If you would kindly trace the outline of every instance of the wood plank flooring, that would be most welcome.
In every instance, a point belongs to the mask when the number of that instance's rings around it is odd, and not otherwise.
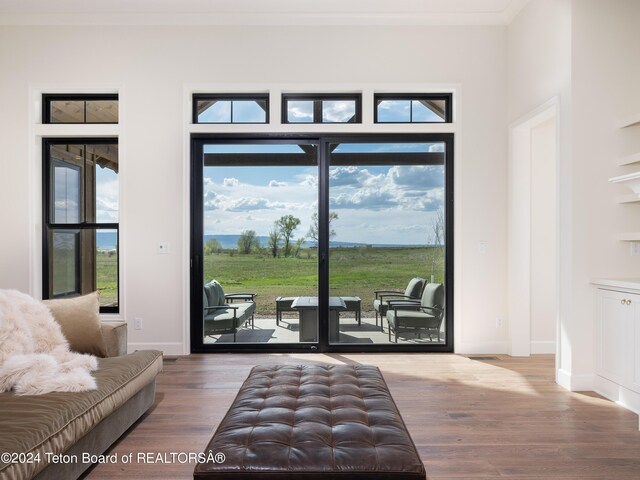
[[[380,368],[424,462],[429,480],[508,479],[528,480],[539,479],[587,479],[591,480],[640,479],[640,433],[638,429],[638,416],[591,392],[569,393],[554,383],[554,356],[534,356],[530,358],[495,356],[493,360],[476,360],[461,356],[445,354],[210,354],[165,359],[164,371],[158,378],[156,403],[150,413],[134,426],[109,452],[120,455],[134,453],[134,463],[99,464],[86,475],[87,479],[192,479],[193,463],[146,464],[135,462],[137,453],[202,452],[253,365],[266,363],[307,364],[373,364]]]

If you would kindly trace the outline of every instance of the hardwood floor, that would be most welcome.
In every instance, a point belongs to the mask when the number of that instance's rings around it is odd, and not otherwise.
[[[425,464],[428,480],[501,479],[588,479],[593,480],[640,479],[640,433],[638,429],[638,416],[591,392],[571,393],[554,384],[554,356],[534,356],[530,358],[495,356],[487,360],[477,360],[455,355],[423,354],[339,354],[319,355],[277,354],[211,354],[165,359],[164,371],[158,378],[156,403],[149,414],[132,428],[110,452],[120,455],[134,453],[134,463],[99,464],[85,477],[91,479],[191,479],[194,463],[148,464],[135,462],[137,452],[202,452],[253,365],[264,363],[300,364],[305,363],[359,363],[379,366]]]

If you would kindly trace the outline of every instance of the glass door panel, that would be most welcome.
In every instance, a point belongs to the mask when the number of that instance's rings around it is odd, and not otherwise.
[[[311,144],[276,142],[266,143],[210,143],[203,145],[203,167],[202,186],[203,220],[202,231],[203,345],[318,343],[318,263],[317,244],[309,233],[317,230],[318,186],[317,145]]]
[[[445,233],[446,229],[445,192],[445,142],[400,142],[344,143],[329,144],[329,291],[330,301],[329,340],[330,344],[383,344],[442,345],[446,344],[445,279]]]

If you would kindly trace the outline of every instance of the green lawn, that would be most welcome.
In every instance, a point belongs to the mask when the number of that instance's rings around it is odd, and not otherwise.
[[[435,259],[434,281],[442,283],[444,278],[444,248],[333,248],[330,253],[330,294],[337,296],[359,296],[362,300],[362,311],[373,312],[374,289],[404,289],[412,277],[419,276],[430,280],[432,259]],[[236,251],[205,255],[204,260],[205,281],[216,279],[221,283],[226,293],[243,292],[253,292],[258,294],[257,314],[275,314],[275,297],[280,296],[317,296],[317,257],[315,249],[304,249],[298,258],[275,258],[260,254],[239,255]]]
[[[336,296],[359,296],[362,300],[362,312],[373,312],[374,291],[381,289],[403,290],[411,278],[418,275],[430,281],[432,260],[435,259],[434,281],[444,282],[444,248],[421,248],[333,248],[330,253],[330,294]],[[317,296],[317,272],[318,268],[316,250],[304,249],[298,258],[279,258],[258,254],[241,255],[234,251],[205,255],[204,260],[205,281],[216,279],[222,284],[226,293],[241,292],[257,292],[257,313],[261,315],[275,314],[275,297],[280,296]],[[97,255],[97,283],[102,305],[108,305],[117,301],[117,256],[100,250]]]
[[[110,253],[100,250],[96,254],[96,282],[100,297],[100,305],[111,305],[116,304],[118,300],[117,295],[118,291],[117,256],[114,252]]]

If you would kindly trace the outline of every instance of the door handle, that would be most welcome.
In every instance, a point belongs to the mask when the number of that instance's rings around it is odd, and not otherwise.
[[[629,299],[627,299],[626,302],[627,305],[631,305],[632,301]]]

